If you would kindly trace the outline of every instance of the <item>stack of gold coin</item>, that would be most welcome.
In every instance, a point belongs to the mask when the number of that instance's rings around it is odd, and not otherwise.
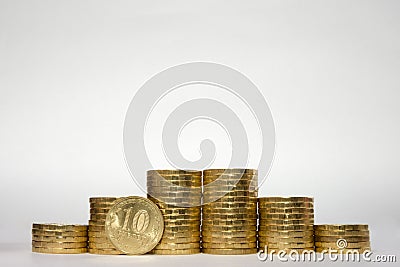
[[[202,252],[209,254],[231,255],[252,254],[257,252],[257,217],[258,171],[251,169],[208,169],[203,172],[203,204],[202,209],[203,213],[202,228]]]
[[[55,224],[40,224],[34,223],[32,226],[32,252],[44,253],[57,254],[72,254],[87,253],[87,225],[77,225]]]
[[[259,199],[259,229],[258,231],[259,245],[260,250],[267,252],[271,252],[272,250],[289,252],[293,250],[300,252],[306,250],[314,250],[314,238],[313,227],[314,221],[313,198],[307,197],[263,197]]]
[[[346,225],[314,225],[315,243],[316,251],[319,252],[327,251],[325,252],[337,253],[350,251],[357,251],[361,253],[365,252],[366,250],[370,250],[370,241],[368,225],[355,225],[350,224]]]
[[[202,171],[174,170],[151,170],[147,172],[147,182],[148,198],[158,206],[163,216],[164,222],[164,230],[163,235],[159,243],[150,253],[162,255],[179,255],[200,253],[200,234],[201,212],[202,180]]]
[[[89,199],[90,203],[90,216],[88,232],[88,243],[89,253],[96,254],[114,255],[123,254],[123,253],[116,249],[110,241],[107,236],[105,232],[105,223],[108,212],[117,198],[113,197],[93,197]]]

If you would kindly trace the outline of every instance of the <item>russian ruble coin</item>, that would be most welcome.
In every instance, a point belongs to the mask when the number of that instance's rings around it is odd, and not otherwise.
[[[314,246],[314,242],[296,242],[298,243],[292,242],[286,242],[288,243],[282,242],[275,243],[271,242],[259,242],[261,247],[269,246],[267,247],[272,249],[291,248],[309,248]]]
[[[37,235],[33,235],[32,237],[32,241],[52,242],[85,242],[89,239],[88,238],[87,236],[76,237],[72,236],[73,237],[67,236],[47,236]]]
[[[260,214],[260,219],[267,219],[265,220],[272,219],[289,219],[287,220],[294,219],[302,219],[306,220],[314,219],[314,214]]]
[[[319,236],[315,236],[315,241],[318,242],[336,242],[341,239],[347,240],[345,241],[348,242],[365,242],[370,240],[369,236],[356,236],[340,237],[336,237],[330,236],[332,237]]]
[[[257,208],[257,203],[253,202],[249,202],[247,201],[245,202],[228,203],[226,202],[215,202],[209,203],[202,205],[202,208],[205,209],[223,209],[228,209],[233,208],[231,209],[242,208]]]
[[[87,225],[76,225],[64,224],[48,223],[44,224],[34,223],[32,225],[32,229],[44,230],[63,231],[87,231]]]
[[[158,249],[154,249],[148,254],[166,255],[184,255],[197,254],[201,252],[200,248],[194,248],[192,249],[162,249],[164,250]]]
[[[259,231],[301,231],[312,231],[313,229],[313,225],[274,225],[260,224],[262,223],[260,220]]]
[[[257,235],[256,231],[234,231],[230,232],[226,231],[222,232],[204,231],[202,231],[202,237],[211,237],[209,238],[217,237],[215,238],[224,237],[234,237],[238,238],[242,237],[243,238],[252,237],[256,237]]]
[[[212,225],[204,225],[204,223],[201,227],[202,230],[205,231],[211,231],[222,232],[229,231],[227,232],[238,231],[255,231],[257,230],[257,226],[255,225],[230,225],[226,226]]]
[[[88,248],[88,253],[93,254],[110,255],[123,255],[124,253],[118,250],[114,249],[100,249]]]
[[[50,248],[36,247],[32,247],[32,252],[40,253],[55,254],[78,254],[85,253],[87,252],[87,248],[69,248],[71,249],[65,248]]]
[[[32,247],[54,248],[86,248],[87,246],[87,242],[50,242],[36,241],[32,241]]]
[[[318,247],[331,248],[338,249],[342,249],[347,248],[345,249],[355,248],[359,248],[370,247],[370,242],[368,241],[364,242],[356,242],[352,243],[347,241],[344,247],[340,247],[338,243],[336,242],[315,242],[315,246]]]
[[[168,244],[164,243],[160,243],[154,248],[158,250],[165,249],[191,249],[200,248],[200,242],[196,242],[192,243],[170,243]]]
[[[236,243],[240,243],[255,242],[257,241],[257,237],[255,236],[237,237],[223,237],[207,236],[203,236],[202,239],[203,242],[207,242],[224,243],[231,243],[235,242]]]
[[[46,230],[36,229],[32,229],[32,235],[46,236],[50,236],[69,237],[87,236],[87,231],[69,231],[51,230]]]
[[[170,237],[166,236],[165,238],[163,235],[163,237],[159,243],[160,244],[168,244],[173,243],[177,244],[182,243],[191,243],[200,242],[201,239],[200,236],[186,237]]]
[[[331,237],[329,236],[337,237],[356,236],[369,236],[369,231],[367,230],[354,230],[356,231],[348,230],[338,230],[332,231],[318,230],[314,230],[315,236],[324,236]]]
[[[312,202],[314,201],[313,197],[263,197],[259,199],[260,203],[269,203],[286,202]]]
[[[264,242],[266,243],[270,242],[274,243],[278,243],[283,242],[283,243],[294,242],[294,243],[301,242],[314,242],[314,238],[313,236],[295,237],[269,237],[259,236],[259,240]]]
[[[313,225],[314,221],[313,219],[264,219],[264,225]]]
[[[306,231],[271,231],[259,230],[258,233],[259,236],[264,237],[306,237],[314,236],[314,232],[312,230]]]
[[[148,252],[154,248],[160,240],[163,234],[164,224],[163,217],[160,211],[156,205],[146,198],[133,196],[117,200],[109,212],[107,216],[105,229],[108,237],[113,245],[119,250],[128,254],[143,254]]]
[[[244,249],[249,248],[247,249],[253,248],[257,248],[257,244],[256,242],[238,243],[217,243],[209,242],[211,243],[203,242],[202,244],[202,248],[207,249]]]
[[[92,249],[116,249],[114,245],[113,244],[109,242],[107,243],[103,243],[89,242],[88,247]]]
[[[206,254],[225,255],[237,255],[252,254],[256,254],[258,250],[256,249],[258,248],[237,249],[219,249],[211,248],[213,249],[202,248],[202,252]]]
[[[356,231],[365,230],[363,231],[369,230],[368,227],[368,225],[364,224],[334,224],[330,225],[326,224],[324,225],[314,225],[314,229],[316,230],[333,231],[346,231],[348,230],[352,231]]]
[[[90,197],[89,200],[90,203],[110,203],[114,202],[117,198],[115,197]]]

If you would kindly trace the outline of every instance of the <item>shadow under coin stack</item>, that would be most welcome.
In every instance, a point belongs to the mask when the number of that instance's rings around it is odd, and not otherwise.
[[[116,249],[112,243],[109,240],[105,232],[105,223],[107,214],[113,203],[117,198],[113,197],[93,197],[89,199],[90,203],[90,216],[88,232],[88,248],[89,248],[88,252],[92,254],[119,255],[117,254],[124,254]]]
[[[231,255],[252,254],[257,252],[257,215],[258,175],[257,170],[249,169],[210,169],[203,172],[203,204],[202,209],[203,213],[202,228],[202,252],[209,254]]]
[[[330,250],[333,253],[338,253],[342,252],[345,253],[349,251],[357,251],[361,254],[367,250],[371,250],[370,245],[370,241],[368,225],[315,225],[314,228],[315,240],[316,252],[326,251],[327,254]]]
[[[72,254],[87,253],[87,225],[75,225],[53,224],[38,224],[34,223],[32,226],[32,252],[44,253],[57,254]]]
[[[150,253],[162,255],[179,255],[200,253],[200,234],[201,212],[202,178],[202,171],[174,170],[151,170],[147,172],[147,188],[148,198],[158,206],[163,216],[164,222],[164,230],[163,235],[159,243]]]
[[[258,231],[259,245],[260,250],[268,253],[272,250],[289,252],[293,250],[298,252],[314,250],[314,238],[313,227],[314,221],[313,198],[307,197],[263,197],[259,199],[259,229]]]

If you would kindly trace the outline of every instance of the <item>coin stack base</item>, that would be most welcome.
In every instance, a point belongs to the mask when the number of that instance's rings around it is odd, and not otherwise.
[[[175,170],[151,170],[147,172],[147,182],[148,198],[159,207],[164,219],[164,232],[160,241],[150,254],[167,255],[184,255],[200,253],[200,231],[201,213],[202,173],[201,171]]]
[[[346,224],[348,225],[342,224],[344,225],[315,225],[314,227],[315,241],[316,251],[322,253],[337,253],[356,252],[363,253],[371,250],[370,246],[370,242],[369,231],[368,225],[360,224]]]
[[[87,225],[77,225],[55,224],[40,224],[34,223],[32,226],[32,252],[54,254],[78,254],[87,252],[87,243],[88,239],[87,234]]]
[[[258,213],[257,212],[257,171],[250,169],[211,169],[203,171],[204,189],[204,193],[203,197],[204,203],[202,207],[203,214],[202,229],[202,252],[207,254],[226,255],[232,255],[253,254],[257,252],[257,239],[256,234]]]
[[[267,252],[278,251],[287,251],[285,252],[295,251],[299,252],[306,251],[314,251],[314,238],[313,227],[314,221],[313,198],[305,197],[264,197],[259,199],[259,211],[260,215],[259,220],[259,229],[258,231],[259,245],[260,250]]]
[[[108,212],[117,198],[113,197],[93,197],[89,199],[90,205],[90,217],[88,231],[88,252],[92,254],[112,255],[116,255],[125,254],[118,250],[114,246],[109,240],[105,232],[105,223]]]

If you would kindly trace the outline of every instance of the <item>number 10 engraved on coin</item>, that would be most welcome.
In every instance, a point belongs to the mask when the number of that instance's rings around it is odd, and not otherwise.
[[[163,233],[164,225],[162,214],[157,206],[148,199],[140,197],[128,197],[117,200],[108,212],[105,225],[105,230],[108,237],[114,246],[118,249],[127,254],[144,254],[152,250],[157,245],[161,238]]]

